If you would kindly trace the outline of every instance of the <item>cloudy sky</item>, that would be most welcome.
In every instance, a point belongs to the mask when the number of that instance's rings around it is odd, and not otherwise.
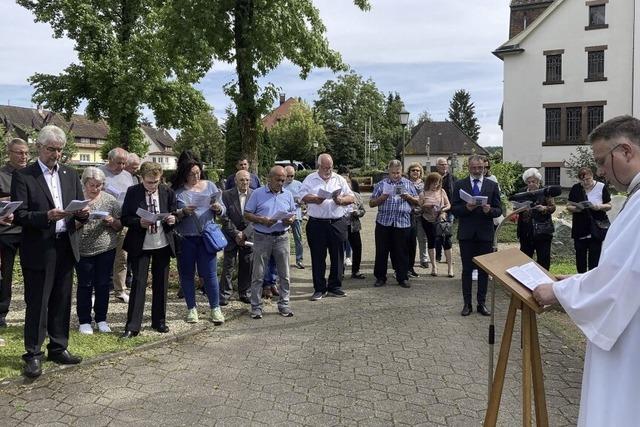
[[[502,62],[490,53],[508,38],[509,0],[371,0],[372,11],[362,12],[348,0],[315,0],[327,28],[327,36],[332,47],[341,53],[345,62],[365,78],[372,78],[382,92],[399,92],[414,120],[425,109],[437,120],[445,120],[452,93],[463,88],[470,91],[481,126],[480,145],[502,145],[502,134],[497,124],[502,98]],[[35,72],[58,73],[76,59],[72,41],[65,39],[53,39],[48,24],[34,24],[32,14],[10,0],[0,0],[0,36],[5,42],[0,50],[0,104],[30,107],[32,90],[26,79]],[[297,68],[284,64],[265,78],[282,89],[287,96],[301,97],[311,104],[317,96],[317,91],[326,80],[336,78],[334,74],[326,70],[313,71],[306,81],[299,79]],[[198,85],[220,118],[230,102],[222,93],[222,85],[234,78],[233,67],[218,63]]]

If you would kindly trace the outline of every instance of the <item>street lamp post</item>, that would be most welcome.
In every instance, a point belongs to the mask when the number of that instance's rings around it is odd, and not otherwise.
[[[403,109],[399,114],[399,120],[402,127],[402,145],[401,156],[402,170],[404,174],[405,166],[405,129],[408,123],[409,115],[410,113],[403,108]]]

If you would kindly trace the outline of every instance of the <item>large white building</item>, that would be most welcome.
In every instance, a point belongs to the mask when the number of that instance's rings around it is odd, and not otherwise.
[[[568,188],[576,181],[568,175],[564,162],[578,147],[585,144],[588,133],[603,121],[616,116],[626,114],[637,116],[640,111],[640,59],[638,53],[640,46],[640,36],[636,27],[640,20],[640,0],[511,0],[510,39],[492,53],[504,61],[504,100],[501,121],[503,132],[503,151],[505,161],[518,161],[526,167],[541,167],[547,185],[558,184]]]

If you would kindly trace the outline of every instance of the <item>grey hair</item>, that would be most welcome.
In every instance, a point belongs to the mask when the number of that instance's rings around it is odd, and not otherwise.
[[[128,154],[127,163],[130,164],[136,161],[140,163],[141,161],[140,157],[135,153],[130,153]]]
[[[327,153],[322,153],[324,154],[320,154],[317,159],[317,163],[315,164],[319,165],[323,159],[327,159],[331,161],[333,165],[333,160],[331,155]]]
[[[446,158],[442,157],[438,157],[436,160],[436,164],[443,162],[448,164],[448,160]]]
[[[123,156],[128,159],[128,152],[120,147],[115,147],[117,148],[114,148],[108,152],[108,160],[111,161],[115,159],[115,158],[119,156]]]
[[[535,177],[539,182],[542,182],[542,176],[538,169],[534,168],[529,168],[523,172],[522,177],[523,181],[526,183],[527,179],[531,177]]]
[[[470,156],[469,157],[467,162],[468,164],[471,163],[473,161],[478,162],[482,162],[484,165],[484,163],[487,159],[483,156],[478,154],[474,154]]]
[[[97,167],[89,166],[83,171],[81,179],[83,185],[86,185],[89,179],[93,179],[102,183],[104,183],[106,179],[104,172]]]
[[[402,164],[399,160],[395,159],[389,161],[387,168],[389,170],[391,169],[402,168]]]
[[[54,125],[47,125],[42,128],[39,133],[36,141],[37,145],[42,145],[46,146],[53,142],[58,142],[64,145],[66,144],[66,135],[64,131],[60,128]]]
[[[20,138],[12,138],[7,144],[8,147],[11,148],[15,145],[20,145],[27,146],[28,148],[28,143],[22,139]]]

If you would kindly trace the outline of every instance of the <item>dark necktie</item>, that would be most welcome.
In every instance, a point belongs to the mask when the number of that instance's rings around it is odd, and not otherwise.
[[[156,203],[153,197],[153,193],[147,192],[148,198],[148,211],[154,214],[158,213]],[[150,225],[148,229],[149,233],[157,233],[158,229],[158,223],[153,223],[155,224]]]
[[[473,183],[472,194],[474,196],[478,196],[480,195],[480,191],[479,184],[480,180],[478,179],[473,179]]]

